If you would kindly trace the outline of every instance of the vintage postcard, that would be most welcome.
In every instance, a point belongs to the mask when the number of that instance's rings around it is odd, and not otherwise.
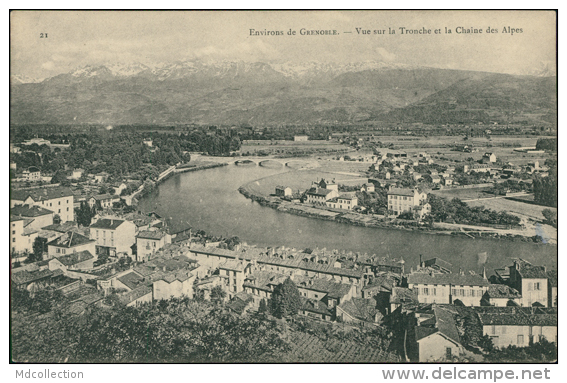
[[[48,369],[17,365],[18,378],[81,378],[83,363],[423,363],[427,376],[477,379],[476,370],[458,370],[442,363],[478,363],[496,379],[541,378],[554,367],[532,365],[523,376],[515,369],[491,371],[492,363],[557,363],[558,335],[557,11],[12,11],[10,15],[10,237],[11,361],[15,363],[50,363]],[[376,372],[380,380],[408,368]],[[78,363],[59,369],[58,363]]]

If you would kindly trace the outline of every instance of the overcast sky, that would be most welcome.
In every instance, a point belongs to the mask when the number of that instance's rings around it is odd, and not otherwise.
[[[46,78],[86,65],[141,62],[148,65],[192,59],[213,60],[280,62],[303,62],[308,61],[331,62],[383,61],[389,63],[519,74],[532,73],[546,65],[555,71],[556,40],[555,13],[539,11],[417,11],[267,12],[111,12],[76,11],[72,12],[43,11],[39,12],[21,11],[11,13],[11,55],[12,73],[37,78]],[[300,28],[337,30],[338,36],[299,36]],[[441,34],[421,35],[401,35],[399,28],[441,30]],[[250,36],[250,29],[285,32],[285,36]],[[482,34],[456,34],[456,27],[482,29]],[[385,35],[376,34],[366,35],[358,34],[355,28],[386,31]],[[504,27],[521,28],[522,33],[502,33]],[[498,29],[498,33],[486,34],[487,27]],[[287,36],[289,28],[298,31],[296,36]],[[388,34],[388,27],[397,30],[395,35]],[[452,30],[453,34],[445,34],[445,27]],[[40,38],[40,33],[47,33],[47,38]]]

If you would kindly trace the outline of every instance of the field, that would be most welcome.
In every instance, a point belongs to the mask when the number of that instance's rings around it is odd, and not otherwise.
[[[515,213],[536,220],[543,220],[544,218],[541,212],[545,209],[549,209],[555,211],[558,209],[510,200],[500,197],[498,198],[494,198],[467,202],[468,205],[473,206],[483,206],[486,208],[498,211],[505,211],[511,213]]]
[[[493,189],[490,187],[485,187],[481,188],[457,189],[452,189],[432,190],[430,193],[435,195],[441,197],[449,199],[458,198],[462,200],[482,198],[486,198],[492,195],[484,192]]]

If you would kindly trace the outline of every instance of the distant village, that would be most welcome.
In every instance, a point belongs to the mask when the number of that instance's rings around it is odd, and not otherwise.
[[[403,259],[325,249],[260,248],[234,243],[229,246],[223,241],[209,241],[189,231],[173,233],[160,215],[135,213],[111,214],[103,207],[88,227],[80,227],[75,222],[73,193],[63,186],[14,191],[11,197],[11,246],[14,254],[31,253],[38,237],[45,247],[40,261],[26,263],[12,257],[12,288],[26,290],[33,294],[48,287],[57,289],[72,299],[66,309],[78,315],[90,306],[103,308],[109,304],[108,297],[112,296],[118,305],[131,306],[173,297],[182,297],[210,299],[220,290],[228,308],[239,316],[257,310],[270,299],[275,288],[289,278],[296,285],[301,297],[300,315],[322,322],[336,322],[365,327],[380,326],[393,317],[401,324],[395,336],[405,339],[404,359],[416,361],[448,360],[468,354],[465,342],[473,332],[477,338],[489,336],[495,347],[526,346],[543,339],[557,343],[557,271],[519,259],[497,270],[489,278],[485,270],[461,270],[440,258],[422,259],[417,267],[408,270]],[[306,193],[311,203],[338,204],[338,208],[352,209],[357,200],[340,194],[332,182],[321,181]],[[407,198],[390,198],[393,211],[401,212],[409,206],[419,206],[424,197],[416,192],[409,196],[404,190],[392,189],[390,196]]]

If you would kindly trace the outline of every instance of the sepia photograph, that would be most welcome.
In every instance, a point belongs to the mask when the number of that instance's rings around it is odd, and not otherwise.
[[[17,378],[83,378],[82,364],[123,364],[392,364],[395,368],[374,372],[377,380],[397,379],[407,364],[435,366],[422,376],[479,379],[478,369],[513,379],[548,379],[549,365],[558,363],[558,139],[557,10],[212,11],[12,10],[10,16],[9,131],[9,311],[9,358]],[[533,364],[522,370],[490,370],[490,364]],[[470,369],[453,371],[453,366],[466,363]]]

